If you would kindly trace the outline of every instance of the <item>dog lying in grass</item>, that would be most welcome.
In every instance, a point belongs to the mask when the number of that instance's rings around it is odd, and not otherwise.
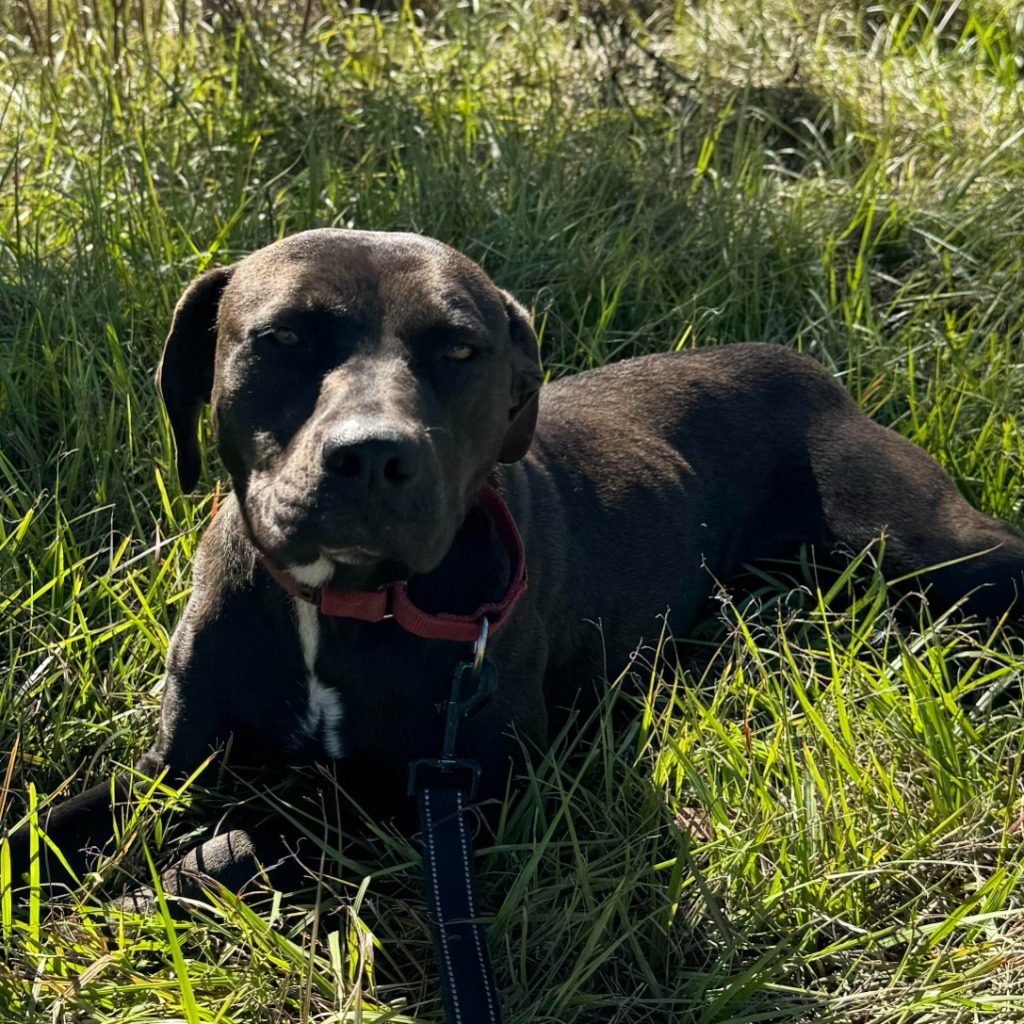
[[[871,421],[813,360],[776,346],[752,344],[631,359],[542,387],[536,338],[525,310],[468,259],[439,242],[418,236],[330,229],[300,233],[196,279],[178,302],[158,373],[185,491],[199,480],[199,415],[210,403],[220,456],[234,488],[203,537],[194,569],[194,590],[170,643],[158,738],[136,771],[181,781],[217,752],[229,749],[232,765],[263,767],[330,759],[363,808],[382,818],[406,817],[409,764],[441,750],[452,671],[489,623],[486,652],[498,682],[490,702],[459,726],[459,753],[480,763],[479,800],[499,799],[531,751],[543,751],[568,708],[586,706],[666,612],[670,631],[682,636],[716,580],[726,580],[746,562],[810,542],[820,550],[861,548],[885,532],[885,571],[920,585],[939,610],[963,599],[971,614],[999,615],[1015,604],[1024,578],[1024,535],[970,507],[940,467],[918,447]],[[47,810],[40,823],[76,874],[112,840],[113,806],[130,798],[131,776],[126,773]],[[279,860],[278,836],[234,829],[209,839],[163,876],[165,889],[184,893],[199,875],[237,889],[264,864]],[[28,868],[29,835],[25,827],[10,836],[15,878]],[[64,866],[43,847],[42,877],[65,881]]]

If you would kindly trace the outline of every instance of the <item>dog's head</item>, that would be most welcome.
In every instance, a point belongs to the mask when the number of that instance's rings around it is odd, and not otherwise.
[[[196,428],[204,403],[211,403],[219,453],[232,479],[250,536],[259,549],[287,567],[329,564],[365,585],[432,570],[446,553],[465,515],[495,464],[523,458],[533,437],[541,379],[536,338],[525,311],[470,260],[437,241],[413,235],[324,229],[301,233],[261,249],[232,266],[207,271],[188,288],[177,305],[156,376],[176,443],[178,476],[184,491],[195,487],[201,463]]]

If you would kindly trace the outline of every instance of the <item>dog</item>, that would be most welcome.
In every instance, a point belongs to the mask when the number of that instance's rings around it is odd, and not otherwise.
[[[569,709],[588,706],[639,643],[667,626],[682,637],[717,580],[728,580],[744,563],[808,543],[820,550],[860,550],[884,532],[886,573],[917,581],[938,610],[962,600],[971,614],[994,617],[1013,607],[1024,580],[1024,534],[968,506],[951,480],[923,450],[868,418],[815,360],[779,346],[751,343],[630,359],[542,386],[537,340],[527,312],[472,261],[438,241],[410,234],[321,229],[296,234],[197,278],[178,302],[156,376],[176,445],[176,468],[184,491],[196,486],[202,461],[196,427],[209,403],[220,456],[234,487],[203,535],[194,567],[194,589],[170,643],[157,741],[136,766],[139,775],[181,780],[226,748],[233,765],[267,767],[328,759],[363,807],[380,818],[406,814],[408,764],[439,753],[452,671],[489,621],[486,655],[498,678],[491,702],[460,725],[459,750],[480,764],[479,800],[499,800],[531,751],[544,751]],[[77,872],[111,840],[111,806],[130,798],[130,772],[48,809],[40,823]],[[236,830],[194,850],[163,882],[179,892],[199,872],[236,890],[273,856],[251,832]],[[27,828],[10,836],[16,872],[28,866]],[[44,852],[43,877],[59,881],[64,869]]]

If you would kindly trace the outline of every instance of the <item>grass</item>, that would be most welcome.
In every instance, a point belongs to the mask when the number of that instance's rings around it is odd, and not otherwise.
[[[1016,3],[729,0],[714,4],[431,3],[374,15],[336,5],[230,4],[202,25],[197,4],[8,1],[0,10],[0,731],[3,824],[13,823],[55,793],[76,791],[144,751],[153,733],[166,640],[188,591],[188,563],[224,475],[211,455],[199,500],[178,497],[151,377],[174,302],[193,275],[295,230],[327,224],[423,231],[465,250],[534,311],[552,376],[641,352],[760,338],[804,349],[826,363],[867,411],[933,452],[974,505],[1023,525],[1023,327],[1024,17]],[[569,739],[541,766],[478,859],[493,951],[510,1022],[1013,1021],[1024,1015],[1020,702],[1024,653],[1013,629],[928,621],[891,603],[872,550],[839,582],[820,583],[807,564],[760,575],[753,600],[727,594],[694,631],[691,660],[677,673],[655,659],[612,668],[619,700],[636,702],[629,729],[602,718],[595,742],[571,756]],[[182,924],[162,908],[149,918],[114,911],[90,878],[62,906],[0,904],[2,1021],[440,1021],[441,1012],[413,848],[385,831],[363,845],[316,829],[323,813],[283,805],[317,832],[326,863],[319,907],[273,901],[255,910],[226,895]],[[158,808],[183,798],[156,788],[121,840],[139,868],[175,841]]]

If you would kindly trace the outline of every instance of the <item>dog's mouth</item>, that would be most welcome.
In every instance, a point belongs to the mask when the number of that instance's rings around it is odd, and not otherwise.
[[[337,567],[367,569],[377,566],[408,566],[407,572],[428,572],[444,554],[444,546],[438,543],[435,530],[403,524],[390,529],[378,525],[373,538],[366,536],[367,531],[354,524],[345,524],[339,529],[336,524],[313,519],[257,521],[252,532],[257,548],[280,564],[302,564],[314,561],[325,561]]]
[[[272,561],[294,577],[301,583],[313,587],[329,586],[333,589],[344,592],[375,590],[401,582],[406,582],[412,574],[408,566],[379,555],[353,556],[347,548],[340,552],[324,552],[312,562],[295,563],[273,557]]]
[[[378,548],[359,545],[335,548],[321,548],[321,556],[333,564],[347,566],[369,566],[389,559],[384,551]]]
[[[327,563],[360,578],[388,577],[387,582],[431,571],[443,558],[460,524],[444,513],[449,503],[426,494],[418,501],[397,505],[377,504],[370,508],[326,502],[321,492],[296,493],[282,488],[250,486],[243,502],[244,516],[251,538],[260,551],[280,566]]]

